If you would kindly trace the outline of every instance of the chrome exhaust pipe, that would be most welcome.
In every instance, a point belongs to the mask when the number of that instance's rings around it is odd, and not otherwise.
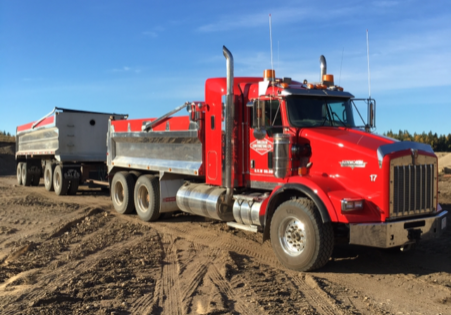
[[[326,60],[323,54],[322,56],[321,54],[320,59],[321,76],[320,82],[321,81],[322,85],[324,82],[323,77],[326,73],[327,75],[327,65]]]
[[[232,175],[232,153],[233,147],[232,140],[233,124],[235,116],[235,110],[233,100],[234,95],[233,91],[234,85],[234,66],[233,57],[230,51],[223,45],[223,54],[226,59],[227,77],[227,90],[225,108],[225,154],[225,167],[223,173],[223,183],[227,190],[226,192],[225,203],[231,205],[232,203],[233,190]]]

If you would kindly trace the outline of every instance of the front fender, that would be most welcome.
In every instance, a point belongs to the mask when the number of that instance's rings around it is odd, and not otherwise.
[[[318,208],[323,222],[338,222],[338,216],[336,210],[328,197],[327,192],[337,190],[343,190],[342,186],[334,180],[330,178],[322,176],[304,176],[306,177],[297,176],[289,179],[287,183],[282,186],[278,186],[271,194],[264,210],[265,212],[265,223],[268,217],[270,217],[277,207],[277,201],[280,194],[290,190],[294,192],[294,196],[298,193],[312,200]]]
[[[326,193],[326,189],[329,190],[341,189],[341,186],[336,183],[336,182],[324,177],[316,178],[310,176],[308,177],[298,177],[290,178],[288,182],[282,186],[279,186],[272,192],[266,205],[262,210],[265,211],[264,216],[264,223],[265,221],[263,240],[269,239],[269,232],[270,220],[277,207],[284,201],[291,199],[291,196],[302,196],[311,199],[315,204],[320,214],[323,223],[338,221],[338,217],[335,209]]]

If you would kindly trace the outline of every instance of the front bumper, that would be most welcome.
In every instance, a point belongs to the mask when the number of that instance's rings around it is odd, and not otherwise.
[[[411,219],[393,222],[362,224],[350,224],[350,244],[361,245],[382,248],[388,248],[401,246],[413,243],[419,240],[431,239],[439,237],[446,228],[448,211],[443,211],[432,217]]]

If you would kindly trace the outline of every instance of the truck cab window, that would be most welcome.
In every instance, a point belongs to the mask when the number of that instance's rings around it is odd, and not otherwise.
[[[351,103],[348,99],[324,97],[305,97],[293,96],[291,97],[287,97],[287,105],[288,117],[291,125],[295,127],[319,127],[323,126],[348,127],[355,127],[353,116]]]
[[[269,136],[272,137],[276,133],[283,133],[283,128],[280,104],[278,100],[260,100],[260,108],[264,109],[264,113],[262,113],[264,116],[264,124]],[[256,122],[252,122],[251,126],[257,126]]]

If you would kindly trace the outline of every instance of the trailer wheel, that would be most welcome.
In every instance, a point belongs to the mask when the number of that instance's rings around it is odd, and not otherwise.
[[[16,169],[17,179],[18,185],[22,185],[23,184],[22,181],[22,169],[23,165],[22,167],[23,162],[19,162],[17,165],[17,171]]]
[[[34,186],[38,186],[40,182],[40,174],[33,174],[32,176],[31,185]]]
[[[134,175],[127,172],[119,172],[114,175],[111,186],[111,194],[113,205],[116,211],[121,214],[127,214],[132,213],[135,207],[134,202],[133,195],[135,183],[135,179]]]
[[[53,177],[55,166],[54,164],[50,163],[46,163],[44,171],[44,185],[46,190],[48,191],[52,191],[54,190],[53,181]]]
[[[79,187],[79,183],[80,183],[79,179],[73,179],[75,180],[71,180],[69,186],[68,191],[68,195],[76,195],[77,192]]]
[[[271,221],[270,234],[271,244],[276,255],[281,264],[290,269],[298,271],[309,271],[320,268],[326,264],[332,253],[334,242],[334,238],[333,229],[331,223],[323,223],[317,210],[314,204],[311,200],[304,198],[294,199],[283,203],[278,207]]]
[[[53,184],[56,195],[66,195],[67,193],[69,184],[69,180],[64,178],[62,168],[62,166],[58,165],[57,165],[54,170],[53,179]]]
[[[160,206],[159,201],[159,184],[158,180],[155,176],[149,175],[143,175],[138,178],[135,186],[135,190],[134,197],[136,210],[138,215],[142,220],[147,222],[152,221],[156,221],[160,216],[159,210]]]
[[[21,176],[22,174],[22,184],[25,186],[30,186],[32,178],[32,174],[30,173],[28,169],[29,163],[27,162],[23,162],[22,165]]]
[[[76,195],[76,194],[78,190],[81,179],[81,174],[80,169],[73,169],[72,178],[74,178],[70,180],[68,191],[68,195]]]

